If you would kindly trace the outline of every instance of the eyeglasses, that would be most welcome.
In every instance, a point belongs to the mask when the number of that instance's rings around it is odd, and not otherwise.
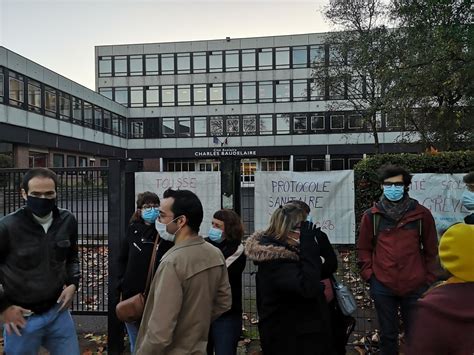
[[[405,185],[404,182],[383,182],[382,185],[385,186],[389,187],[390,186],[403,187]]]
[[[150,205],[144,204],[141,208],[141,209],[146,210],[153,208],[157,210],[159,209],[159,207],[155,205]]]

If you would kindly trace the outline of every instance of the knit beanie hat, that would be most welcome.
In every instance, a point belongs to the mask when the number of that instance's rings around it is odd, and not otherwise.
[[[456,277],[467,282],[474,282],[474,225],[459,223],[448,228],[441,238],[439,246],[439,256],[442,264],[446,270]]]

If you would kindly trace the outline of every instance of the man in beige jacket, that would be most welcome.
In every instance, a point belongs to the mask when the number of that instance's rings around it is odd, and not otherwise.
[[[166,190],[160,205],[160,216],[155,225],[161,238],[172,241],[176,244],[163,256],[152,283],[140,327],[136,345],[136,355],[152,355],[167,354],[171,355],[206,354],[206,348],[210,323],[231,307],[231,292],[224,257],[218,249],[203,240],[198,234],[203,217],[202,204],[196,195],[189,190]]]

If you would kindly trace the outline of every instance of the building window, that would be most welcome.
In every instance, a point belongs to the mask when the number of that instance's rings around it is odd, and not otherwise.
[[[259,49],[258,56],[258,69],[261,70],[269,69],[273,69],[273,52],[272,48],[267,48],[265,49]]]
[[[161,74],[163,75],[170,74],[174,74],[175,72],[174,54],[162,54],[161,57]]]
[[[9,104],[11,105],[18,106],[22,106],[24,102],[24,80],[22,76],[12,73],[10,73],[9,82]]]
[[[49,116],[55,117],[56,116],[57,108],[56,106],[57,102],[57,95],[55,89],[49,87],[45,87],[44,95],[45,103],[45,114]]]
[[[212,136],[222,136],[224,135],[223,118],[222,116],[211,116],[209,120],[210,134]]]
[[[79,164],[77,165],[80,167],[87,167],[87,161],[88,161],[87,157],[79,157],[78,160]]]
[[[239,83],[226,83],[226,104],[238,104],[240,101],[240,88]]]
[[[293,80],[292,84],[293,94],[293,101],[307,101],[308,93],[307,80]]]
[[[178,120],[178,133],[180,137],[190,137],[191,135],[191,122],[190,117],[179,117]]]
[[[213,52],[209,52],[209,72],[221,72],[223,71],[222,58],[222,52],[220,51],[211,51]]]
[[[261,81],[257,84],[259,84],[259,101],[260,103],[273,102],[273,82],[271,81]]]
[[[175,120],[173,117],[169,117],[167,118],[163,118],[162,121],[162,136],[166,138],[167,137],[174,137],[176,133],[175,124]]]
[[[168,162],[167,163],[167,171],[177,171],[175,172],[184,171],[195,171],[195,162],[193,161],[170,161]]]
[[[344,159],[342,158],[331,158],[330,163],[330,170],[344,170]]]
[[[111,129],[111,114],[109,111],[105,110],[103,110],[103,127],[105,132],[110,133]]]
[[[329,64],[331,65],[340,66],[345,64],[342,49],[340,45],[334,44],[329,46]]]
[[[100,166],[103,167],[107,167],[108,165],[108,160],[106,159],[100,159]]]
[[[117,115],[113,114],[112,117],[112,133],[115,135],[120,135],[121,131],[120,130],[120,119]]]
[[[30,80],[28,82],[28,109],[35,112],[40,113],[41,111],[41,88],[40,83]]]
[[[330,79],[329,92],[329,98],[333,100],[335,100],[344,99],[345,93],[345,89],[344,78],[334,77]]]
[[[175,104],[175,93],[174,86],[163,86],[161,87],[162,91],[162,106],[174,106]]]
[[[206,105],[207,103],[207,85],[205,84],[195,84],[197,85],[193,85],[193,95],[194,105]]]
[[[281,81],[276,81],[275,86],[275,92],[276,102],[289,102],[290,100],[290,81],[288,80],[279,80]]]
[[[323,171],[327,170],[325,168],[326,162],[325,164],[325,159],[311,159],[311,171]]]
[[[318,80],[314,80],[310,81],[310,97],[312,101],[319,100],[324,100],[325,94],[325,88],[323,84]]]
[[[83,119],[82,112],[82,100],[78,98],[74,97],[72,99],[72,108],[73,122],[76,123],[82,123]]]
[[[160,102],[159,101],[159,87],[157,86],[146,86],[145,88],[146,106],[149,107],[154,107],[159,106]]]
[[[348,169],[349,169],[353,170],[355,165],[363,159],[361,158],[349,158],[348,161]]]
[[[125,56],[115,56],[114,59],[114,75],[117,76],[127,76],[128,72],[127,67],[127,57]]]
[[[53,154],[53,167],[64,167],[64,155],[62,154]]]
[[[348,84],[347,93],[348,97],[351,98],[362,98],[363,96],[363,78],[359,76],[352,76]]]
[[[85,126],[90,127],[92,127],[93,121],[93,108],[91,104],[87,102],[84,101],[83,105],[84,109],[84,122]]]
[[[243,130],[243,135],[256,135],[257,133],[257,128],[256,130],[257,124],[257,120],[255,115],[244,115],[243,118],[243,124],[242,122]]]
[[[177,70],[178,74],[183,74],[192,72],[191,71],[191,64],[190,53],[178,53],[177,56]]]
[[[71,106],[70,95],[60,92],[59,101],[59,108],[60,118],[63,119],[68,120],[71,116]]]
[[[246,159],[242,159],[241,162],[241,166],[240,170],[241,174],[241,182],[247,183],[252,182],[254,182],[255,171],[257,170],[257,161],[250,160]]]
[[[143,138],[144,136],[144,122],[142,121],[131,121],[130,124],[130,128],[131,138]]]
[[[242,85],[242,103],[256,103],[256,83],[254,82],[243,82]]]
[[[293,131],[298,134],[307,133],[307,116],[305,115],[298,114],[293,117]]]
[[[76,167],[76,156],[68,155],[67,156],[67,167]]]
[[[202,137],[207,135],[207,118],[205,117],[194,117],[193,122],[194,120],[194,136],[197,137]]]
[[[178,95],[178,106],[190,105],[191,103],[191,86],[189,85],[178,85],[177,89]]]
[[[108,77],[112,76],[112,58],[109,56],[105,57],[99,57],[99,77]]]
[[[239,71],[239,51],[237,50],[230,50],[225,52],[225,64],[226,72]]]
[[[359,129],[363,127],[363,122],[362,115],[358,114],[354,114],[356,115],[350,115],[349,118],[349,129]]]
[[[130,56],[130,75],[133,76],[142,76],[143,74],[143,56],[141,55],[134,55]]]
[[[203,162],[198,162],[198,170],[202,172],[209,172],[216,171],[220,171],[220,162],[218,161],[205,161]]]
[[[193,73],[204,73],[207,71],[206,58],[206,52],[196,52],[194,53],[193,54]]]
[[[278,69],[286,69],[290,67],[290,51],[289,47],[284,47],[282,48],[276,48],[275,51],[275,68]]]
[[[324,45],[314,45],[310,46],[310,62],[311,66],[324,65],[325,63],[325,50]]]
[[[325,121],[324,116],[320,115],[312,115],[311,118],[311,131],[324,130],[325,126]]]
[[[113,99],[113,88],[99,88],[99,93],[104,96],[111,100]]]
[[[4,69],[0,68],[0,103],[3,103],[4,101],[4,77],[3,70]]]
[[[292,62],[293,68],[306,68],[308,64],[307,61],[308,61],[307,56],[307,48],[306,46],[303,46],[299,47],[293,47],[292,50]]]
[[[294,158],[293,169],[295,171],[301,171],[303,172],[308,171],[308,166],[307,168],[308,162],[307,158],[303,157],[303,158],[296,157]]]
[[[256,69],[256,50],[254,49],[244,49],[241,54],[242,56],[242,71],[252,71]]]
[[[344,115],[331,115],[330,118],[330,128],[333,129],[344,129]]]
[[[102,109],[96,106],[95,107],[94,114],[95,128],[99,130],[102,129],[103,125],[102,118]]]
[[[159,59],[158,55],[153,54],[151,55],[145,55],[145,71],[146,75],[158,75],[159,73]]]
[[[260,115],[259,118],[259,131],[260,135],[269,135],[273,134],[273,117],[270,113],[266,115]]]
[[[223,84],[210,84],[210,104],[223,104]]]
[[[276,117],[276,122],[277,134],[289,134],[290,132],[290,115],[288,114],[277,114]]]
[[[263,158],[261,161],[261,170],[264,171],[289,171],[289,159],[285,158],[281,157],[283,158]]]
[[[130,87],[130,107],[143,107],[143,99],[144,95],[142,86],[138,87]]]
[[[29,168],[42,167],[47,167],[48,165],[48,154],[43,152],[29,151]]]
[[[118,87],[114,88],[114,101],[127,107],[129,102],[128,99],[128,88],[126,87]]]
[[[237,116],[228,116],[226,119],[226,131],[227,135],[233,135],[233,136],[241,134],[240,133],[240,124],[239,117]]]

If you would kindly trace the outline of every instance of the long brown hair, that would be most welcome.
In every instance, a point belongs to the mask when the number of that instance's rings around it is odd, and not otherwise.
[[[228,209],[222,209],[214,213],[213,218],[217,219],[224,222],[224,233],[225,239],[234,242],[240,242],[244,234],[244,228],[240,217],[237,213],[232,210]]]
[[[286,241],[288,237],[288,233],[299,223],[305,220],[307,213],[302,209],[298,206],[292,203],[282,206],[281,206],[274,211],[272,215],[270,220],[269,225],[264,233],[266,235],[282,241]]]
[[[157,194],[154,193],[149,191],[144,191],[146,192],[140,193],[138,194],[136,204],[137,208],[131,217],[129,223],[139,222],[143,222],[142,218],[141,217],[141,208],[142,208],[144,204],[160,204],[160,200]]]

